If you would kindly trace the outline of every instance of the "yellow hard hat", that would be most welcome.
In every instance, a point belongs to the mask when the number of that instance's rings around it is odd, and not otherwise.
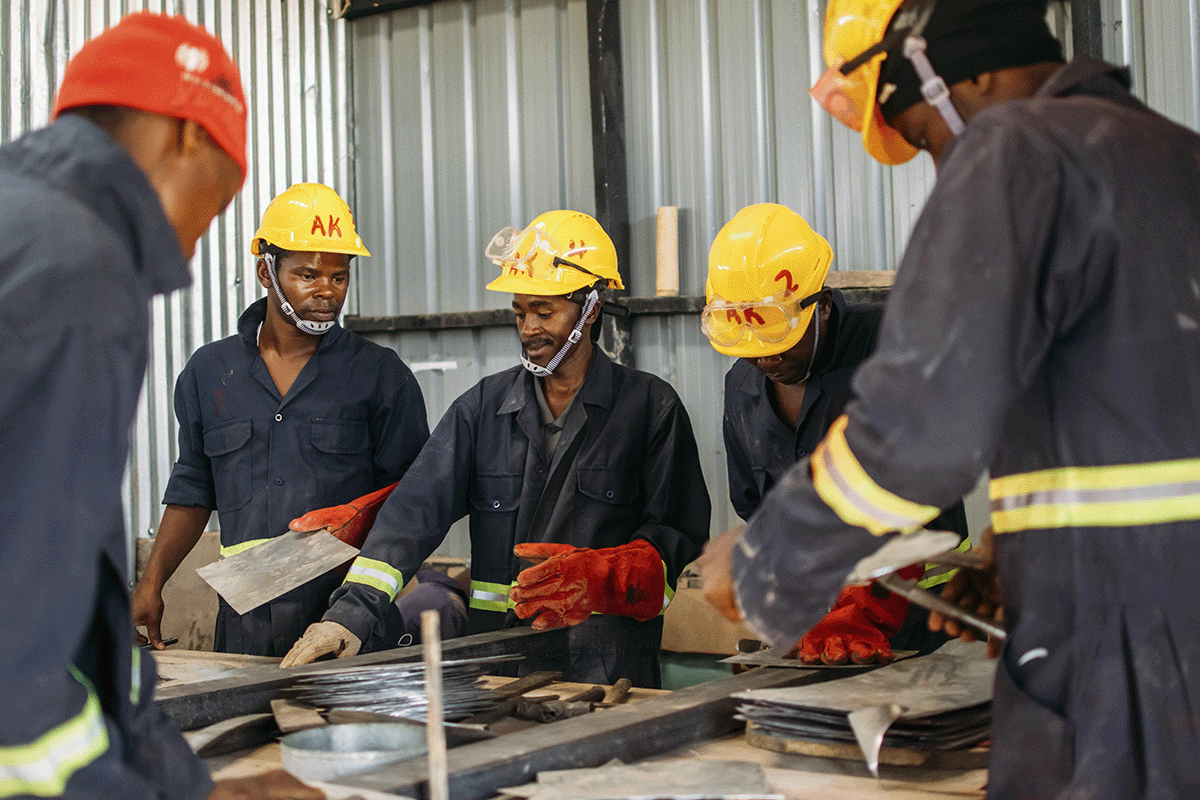
[[[702,329],[718,353],[740,357],[761,357],[779,354],[793,347],[804,336],[815,309],[817,296],[822,289],[833,257],[830,245],[812,230],[802,217],[783,205],[763,203],[744,207],[719,231],[710,250],[705,306],[701,318]]]
[[[262,241],[290,251],[307,251],[367,256],[371,255],[356,232],[352,215],[345,201],[330,187],[316,183],[297,183],[275,197],[264,212],[260,225],[251,242],[251,254],[260,255]]]
[[[912,159],[920,151],[903,139],[898,132],[886,123],[879,108],[877,93],[881,66],[888,54],[883,49],[845,76],[839,68],[844,64],[855,60],[882,41],[893,17],[904,0],[830,0],[826,13],[824,32],[824,57],[829,69],[811,90],[813,97],[837,119],[861,134],[864,147],[871,156],[882,163],[891,165],[902,164]]]
[[[541,214],[523,230],[510,226],[498,232],[485,249],[485,256],[503,270],[500,276],[487,285],[488,290],[543,296],[563,296],[605,280],[607,288],[624,289],[618,269],[616,250],[609,236],[594,218],[581,212],[566,210],[557,210]]]

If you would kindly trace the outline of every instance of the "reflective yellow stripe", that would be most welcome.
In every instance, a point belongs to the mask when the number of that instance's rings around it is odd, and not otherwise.
[[[1200,519],[1200,458],[1164,462],[1096,467],[1070,467],[1006,476],[992,480],[989,487],[993,527],[999,533],[1036,529],[1081,526],[1107,527],[1151,524]]]
[[[71,675],[87,689],[88,695],[82,710],[75,716],[52,729],[31,743],[9,747],[0,747],[0,797],[27,795],[46,797],[61,795],[67,782],[75,772],[93,761],[108,749],[109,742],[99,702],[91,685],[75,668],[70,667]]]
[[[662,608],[660,612],[660,616],[663,615],[675,596],[675,591],[670,585],[665,562],[663,562],[664,582],[664,598]]]
[[[472,580],[470,594],[470,607],[481,610],[495,611],[503,613],[516,604],[509,599],[509,589],[517,584],[502,584],[482,581]]]
[[[388,595],[389,600],[394,600],[396,595],[404,583],[403,575],[387,563],[373,559],[359,556],[352,563],[344,583],[357,583],[370,586]]]
[[[870,478],[850,449],[844,434],[849,419],[843,414],[835,422],[814,452],[811,462],[815,488],[826,504],[847,524],[862,527],[876,535],[894,531],[911,532],[938,515],[938,508],[914,503],[884,489]]]
[[[221,547],[219,551],[219,558],[226,558],[250,549],[271,540],[268,538],[261,538],[263,539],[250,540],[226,547]]]
[[[920,588],[929,589],[946,583],[958,572],[957,568],[931,564],[926,567],[925,576],[917,583]],[[969,551],[971,547],[970,538],[965,538],[955,550],[960,553]]]

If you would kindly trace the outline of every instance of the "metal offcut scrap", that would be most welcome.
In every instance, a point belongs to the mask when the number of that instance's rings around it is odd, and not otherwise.
[[[297,681],[294,690],[298,699],[320,708],[357,710],[414,720],[424,720],[428,707],[422,663],[351,668],[338,672],[305,677]],[[444,717],[453,720],[461,719],[493,708],[500,701],[493,692],[479,684],[480,677],[488,673],[497,663],[521,659],[520,654],[442,662]]]
[[[771,787],[760,764],[740,761],[707,761],[672,759],[631,765],[611,764],[596,768],[540,772],[537,782],[518,787],[499,790],[504,794],[529,800],[783,800],[783,796]]]

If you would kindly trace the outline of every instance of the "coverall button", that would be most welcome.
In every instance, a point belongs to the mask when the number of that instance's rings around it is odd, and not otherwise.
[[[282,415],[277,413],[275,416],[275,420],[278,421],[282,421]]]
[[[614,493],[611,489],[606,492],[606,497],[610,499],[614,497]]]
[[[536,473],[541,474],[544,470],[543,466],[539,465],[536,468]]]
[[[501,505],[500,501],[496,500],[497,501],[493,501],[493,508],[499,509],[500,505]]]
[[[284,483],[284,479],[280,477],[279,477],[275,479],[276,486],[277,485],[281,485]]]

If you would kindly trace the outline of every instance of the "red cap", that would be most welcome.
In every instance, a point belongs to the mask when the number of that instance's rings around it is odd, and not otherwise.
[[[193,121],[201,125],[246,174],[246,105],[238,69],[218,39],[203,28],[190,23],[182,16],[170,16],[149,12],[132,12],[118,23],[85,43],[67,65],[52,114],[52,119],[68,108],[91,105],[122,106]]]

